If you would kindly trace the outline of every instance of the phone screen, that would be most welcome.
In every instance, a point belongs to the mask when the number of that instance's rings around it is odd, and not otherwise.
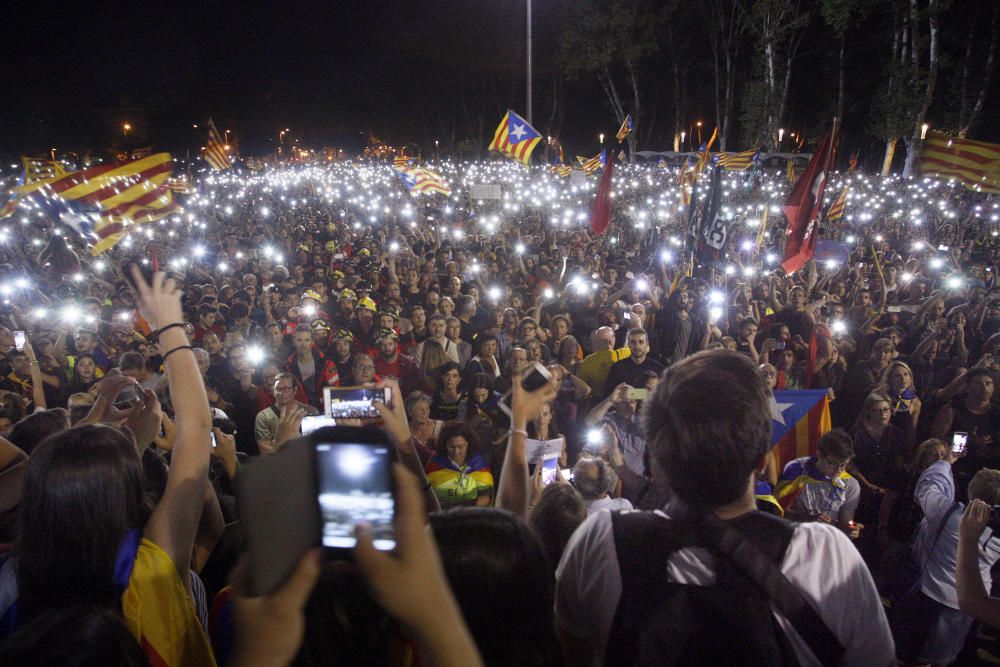
[[[336,421],[332,418],[327,417],[324,415],[312,415],[303,417],[301,424],[300,431],[302,435],[307,435],[312,432],[321,428],[329,426],[336,426]]]
[[[631,387],[626,390],[626,396],[627,400],[633,400],[642,401],[648,399],[648,389],[644,388],[635,388]]]
[[[375,549],[390,550],[395,547],[393,524],[395,504],[391,476],[392,453],[389,447],[381,444],[319,443],[316,447],[316,458],[318,489],[318,501],[322,524],[322,542],[325,547],[340,548],[353,548],[357,542],[353,531],[359,523],[367,523],[371,528]]]
[[[26,335],[24,331],[19,330],[13,332],[16,350],[20,351],[24,349],[26,341]]]
[[[124,388],[115,399],[114,403],[114,407],[119,410],[129,410],[141,401],[143,397],[137,385],[133,384]]]
[[[338,387],[324,387],[324,395],[325,413],[327,417],[335,419],[379,418],[380,414],[374,405],[377,401],[386,404],[390,399],[390,390],[386,388]]]
[[[548,485],[556,481],[559,471],[557,457],[548,457],[543,459],[541,475],[543,485]]]
[[[211,446],[213,449],[217,448],[217,442],[216,437],[214,431],[210,431]]]
[[[953,435],[951,451],[954,454],[963,454],[966,452],[967,446],[968,433],[964,432],[955,432]]]

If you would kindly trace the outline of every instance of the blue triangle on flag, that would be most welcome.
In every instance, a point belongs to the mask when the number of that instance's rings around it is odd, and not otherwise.
[[[529,123],[513,111],[508,111],[508,140],[512,145],[526,140],[530,140],[541,136]]]

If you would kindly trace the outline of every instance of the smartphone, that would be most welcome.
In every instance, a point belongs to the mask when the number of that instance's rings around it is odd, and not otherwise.
[[[145,398],[136,384],[132,384],[123,389],[114,400],[114,407],[119,410],[130,410]]]
[[[21,351],[24,349],[26,341],[26,335],[24,331],[20,330],[13,332],[14,339],[15,343],[15,347],[17,351]]]
[[[567,481],[572,481],[572,469],[566,468],[559,471],[559,472],[563,479]]]
[[[968,432],[954,432],[952,439],[951,454],[964,455],[967,450]]]
[[[324,387],[324,398],[325,416],[334,419],[346,419],[377,418],[381,415],[375,407],[375,403],[388,404],[391,398],[391,390],[387,388],[341,387]]]
[[[524,376],[521,382],[523,388],[528,392],[532,392],[540,388],[551,381],[551,374],[545,366],[538,362],[533,362],[530,372]],[[511,396],[511,392],[509,391],[503,395],[498,403],[498,407],[509,417],[512,417]]]
[[[210,434],[211,444],[212,449],[216,449],[217,447],[217,442],[216,437],[214,431],[210,430]]]
[[[939,245],[938,248],[939,251],[947,251],[949,250],[949,246],[945,245]]]
[[[642,401],[648,399],[648,389],[644,388],[637,388],[629,387],[626,392],[626,396],[627,400],[631,400]]]
[[[541,463],[542,467],[541,476],[543,485],[546,486],[556,481],[559,472],[558,461],[558,455],[551,455],[544,457]]]
[[[130,259],[123,261],[120,267],[122,275],[134,292],[139,293],[131,272],[131,266],[136,265],[147,284],[152,284],[152,279],[153,271],[151,267],[136,259]]]
[[[898,313],[902,310],[900,306],[891,306],[891,305],[887,307],[887,312],[892,313]]]
[[[386,552],[395,548],[394,528],[395,498],[391,473],[393,448],[386,439],[384,442],[358,442],[342,441],[317,443],[315,447],[317,498],[322,525],[322,546],[339,551],[352,548],[356,545],[355,528],[359,523],[370,525],[375,548]]]
[[[786,347],[786,342],[784,341],[778,341],[775,343],[774,350],[777,351],[781,351],[785,349]]]
[[[330,427],[337,425],[335,419],[327,417],[324,415],[303,416],[299,432],[303,435],[307,435],[321,428]]]

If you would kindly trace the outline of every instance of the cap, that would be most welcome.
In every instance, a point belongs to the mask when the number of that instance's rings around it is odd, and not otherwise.
[[[318,302],[322,302],[322,298],[320,294],[315,291],[310,289],[303,292],[300,299],[312,299]]]
[[[377,330],[375,337],[375,340],[378,341],[386,338],[390,338],[394,340],[398,339],[399,337],[393,329],[385,327],[382,327]]]
[[[398,323],[399,315],[397,309],[391,305],[385,305],[377,312],[378,316],[384,315],[388,315],[394,318]]]
[[[353,333],[347,329],[342,328],[337,330],[333,336],[334,340],[340,340],[353,341],[354,339]]]
[[[325,246],[325,250],[332,253],[336,251],[336,245],[335,241],[330,241],[326,242]]]
[[[358,254],[361,256],[370,256],[370,251],[366,248],[361,248]]]
[[[331,327],[327,321],[323,319],[318,319],[311,322],[310,326],[313,331],[321,330],[326,331],[330,331]]]
[[[357,301],[357,297],[353,290],[348,289],[344,289],[339,293],[338,298],[341,301],[345,301],[350,300]]]
[[[372,299],[365,297],[359,301],[356,307],[358,309],[367,309],[373,312],[373,314],[377,310],[375,302]]]

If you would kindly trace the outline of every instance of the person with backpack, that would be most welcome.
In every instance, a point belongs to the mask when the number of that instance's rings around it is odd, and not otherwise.
[[[892,636],[873,581],[861,557],[843,531],[823,522],[793,523],[755,510],[754,480],[766,465],[772,430],[766,385],[749,358],[736,352],[715,350],[700,352],[668,368],[641,415],[654,481],[667,484],[674,498],[661,512],[599,512],[590,516],[571,537],[557,570],[556,623],[566,665],[733,664],[890,665],[896,660]]]

